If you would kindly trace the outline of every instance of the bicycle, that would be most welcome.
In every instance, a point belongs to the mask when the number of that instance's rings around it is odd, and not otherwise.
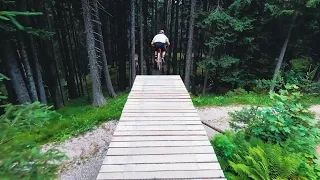
[[[158,48],[157,53],[158,51],[157,60],[156,58],[157,65],[159,70],[161,70],[162,64],[162,53],[161,48]]]

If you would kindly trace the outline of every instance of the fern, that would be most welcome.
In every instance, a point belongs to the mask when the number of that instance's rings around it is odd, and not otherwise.
[[[248,154],[244,157],[239,157],[241,156],[237,155],[234,156],[237,161],[237,165],[235,162],[229,161],[230,165],[233,169],[240,177],[244,177],[246,179],[250,179],[246,177],[249,177],[255,180],[268,180],[270,179],[269,174],[269,165],[266,154],[265,153],[262,148],[258,147],[251,147],[250,146]]]
[[[310,177],[318,177],[316,174],[317,170],[312,168],[318,166],[311,166],[305,163],[303,153],[292,152],[291,148],[277,144],[266,143],[257,138],[252,138],[247,141],[243,132],[239,132],[235,134],[228,132],[224,135],[219,135],[213,139],[212,143],[217,153],[219,162],[220,162],[227,178],[234,180],[242,179],[265,180],[304,179],[314,179]],[[228,147],[234,147],[230,150],[226,149]],[[229,151],[233,154],[224,153],[224,152]]]

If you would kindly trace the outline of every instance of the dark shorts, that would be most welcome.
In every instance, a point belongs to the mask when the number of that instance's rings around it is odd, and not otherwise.
[[[155,51],[157,51],[160,47],[161,51],[166,51],[166,43],[156,42],[155,45]]]

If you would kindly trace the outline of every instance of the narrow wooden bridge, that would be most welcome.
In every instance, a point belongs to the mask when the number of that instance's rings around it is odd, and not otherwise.
[[[216,156],[195,108],[183,83],[180,76],[137,76],[132,89],[125,106],[120,120],[99,173],[96,179],[225,179],[222,171]]]

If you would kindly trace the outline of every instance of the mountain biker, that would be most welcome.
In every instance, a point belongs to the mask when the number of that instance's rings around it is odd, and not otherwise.
[[[162,52],[162,60],[164,63],[164,57],[166,53],[166,46],[170,46],[170,44],[169,40],[165,34],[164,35],[164,30],[160,30],[158,34],[154,36],[154,37],[151,43],[152,46],[155,46],[155,60],[157,60],[158,49],[160,48]]]

